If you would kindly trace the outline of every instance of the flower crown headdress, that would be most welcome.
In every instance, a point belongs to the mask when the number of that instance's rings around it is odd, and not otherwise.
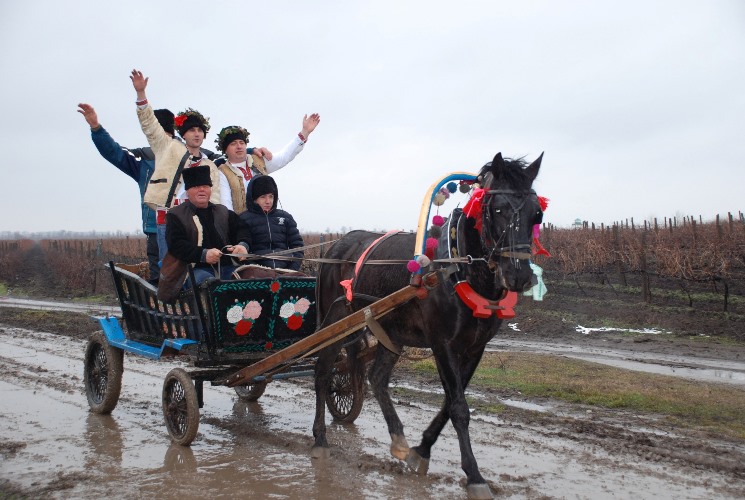
[[[204,129],[205,133],[209,132],[210,127],[209,122],[209,118],[205,118],[202,114],[192,108],[187,108],[186,110],[178,113],[174,120],[177,129],[181,127],[189,117],[193,117],[197,119],[202,125]]]
[[[234,137],[233,140],[237,138],[242,138],[247,143],[249,142],[248,138],[250,134],[245,128],[238,126],[229,126],[222,129],[215,140],[216,145],[218,150],[224,153],[224,146],[226,147],[228,145],[226,143],[223,147],[223,142],[229,135],[237,136],[241,137]]]

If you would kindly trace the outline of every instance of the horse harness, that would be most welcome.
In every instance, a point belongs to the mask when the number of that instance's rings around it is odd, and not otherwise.
[[[506,290],[499,300],[487,299],[473,289],[467,279],[464,266],[455,263],[451,265],[450,282],[459,297],[473,312],[474,317],[485,319],[495,315],[500,319],[509,319],[515,316],[514,307],[517,302],[517,293]],[[465,242],[460,237],[465,219],[462,209],[455,209],[447,221],[446,230],[448,254],[448,260],[456,259],[465,253]],[[487,259],[490,270],[495,267],[492,261]],[[500,255],[507,252],[500,251]]]

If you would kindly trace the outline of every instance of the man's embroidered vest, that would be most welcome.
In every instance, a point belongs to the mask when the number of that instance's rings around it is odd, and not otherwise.
[[[230,167],[227,161],[218,167],[220,171],[224,174],[230,186],[234,212],[239,215],[247,210],[246,195],[243,174]],[[268,175],[263,158],[253,154],[247,157],[247,168],[251,169],[252,174]]]

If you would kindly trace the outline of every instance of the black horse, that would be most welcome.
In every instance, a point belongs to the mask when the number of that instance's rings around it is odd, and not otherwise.
[[[452,213],[442,228],[435,257],[430,269],[446,268],[444,283],[431,290],[426,298],[409,302],[380,319],[379,323],[387,334],[392,350],[379,344],[367,376],[384,415],[392,441],[391,453],[422,475],[427,472],[431,449],[448,420],[452,421],[460,443],[461,465],[467,477],[469,498],[492,498],[492,493],[481,474],[471,448],[469,432],[469,409],[464,393],[489,341],[496,333],[502,321],[496,314],[468,306],[456,291],[458,286],[471,285],[466,296],[476,298],[487,304],[495,304],[509,291],[521,292],[531,281],[532,272],[529,263],[533,226],[542,220],[542,211],[531,185],[539,172],[542,156],[529,165],[521,160],[505,160],[499,154],[479,172],[478,182],[484,189],[481,210],[476,217],[467,217],[459,208]],[[352,301],[348,301],[339,282],[354,277],[354,264],[325,263],[321,266],[317,288],[317,308],[324,327],[370,303],[408,285],[413,277],[403,263],[416,253],[414,234],[398,233],[385,238],[372,247],[364,258],[368,260],[391,260],[397,262],[386,265],[361,265],[354,280]],[[428,348],[432,350],[445,394],[442,408],[425,431],[420,444],[410,449],[404,436],[403,426],[396,412],[388,391],[390,376],[402,346]],[[339,342],[319,352],[315,373],[316,413],[313,429],[315,439],[313,457],[328,457],[328,443],[326,439],[325,408],[333,366],[342,347]],[[354,262],[382,235],[364,231],[352,231],[336,242],[326,254],[326,258]],[[351,364],[353,383],[361,383],[364,376],[364,363],[355,362],[357,344],[347,342],[346,351]],[[453,256],[470,257],[466,263],[453,264]]]

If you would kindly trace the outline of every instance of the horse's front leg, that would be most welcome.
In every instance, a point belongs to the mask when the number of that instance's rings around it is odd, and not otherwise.
[[[483,349],[479,352],[465,352],[457,353],[461,356],[454,356],[447,347],[442,347],[434,352],[438,360],[438,369],[446,395],[446,403],[449,399],[449,407],[447,411],[457,433],[461,455],[461,467],[467,478],[467,491],[470,499],[489,499],[493,498],[492,492],[480,472],[471,445],[469,429],[470,421],[470,411],[465,396],[465,389],[483,353]]]
[[[368,375],[373,393],[380,407],[387,424],[389,433],[391,437],[391,455],[400,460],[405,460],[409,452],[409,446],[404,435],[404,430],[389,394],[389,387],[390,375],[397,360],[398,355],[379,345],[376,351],[376,356]]]
[[[316,398],[316,409],[313,427],[313,435],[315,439],[311,452],[311,458],[328,458],[330,455],[329,445],[326,438],[326,429],[325,418],[326,402],[331,381],[334,362],[340,349],[337,345],[333,345],[321,351],[315,364],[315,379],[314,383]]]

